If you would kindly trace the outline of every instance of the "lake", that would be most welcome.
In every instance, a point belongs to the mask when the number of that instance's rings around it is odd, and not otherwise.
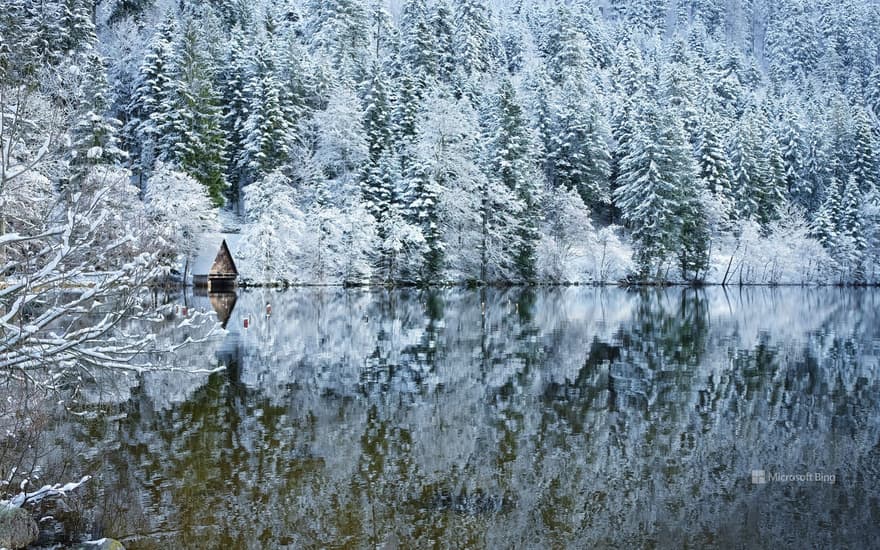
[[[82,514],[74,528],[121,539],[128,548],[456,548],[876,547],[880,536],[880,292],[874,290],[781,288],[629,290],[569,287],[422,291],[318,288],[240,292],[236,298],[187,297],[188,308],[228,314],[227,333],[174,359],[178,365],[204,369],[225,363],[227,370],[206,376],[165,373],[129,377],[83,394],[94,403],[55,428],[56,446],[47,461],[77,476],[93,474],[78,498]]]

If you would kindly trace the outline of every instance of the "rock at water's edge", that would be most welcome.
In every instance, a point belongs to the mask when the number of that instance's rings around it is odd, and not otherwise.
[[[39,530],[29,511],[17,507],[7,506],[0,506],[0,547],[5,548],[10,548],[15,550],[23,548],[36,541],[39,535]]]
[[[99,540],[82,543],[78,548],[81,550],[125,550],[125,547],[117,540],[108,538],[104,538]]]

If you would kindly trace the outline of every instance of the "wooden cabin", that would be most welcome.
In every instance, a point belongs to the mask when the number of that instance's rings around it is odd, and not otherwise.
[[[193,286],[207,288],[208,293],[215,292],[233,292],[236,288],[237,284],[238,272],[230,250],[225,239],[221,243],[218,251],[207,273],[199,273],[197,272],[193,274]]]

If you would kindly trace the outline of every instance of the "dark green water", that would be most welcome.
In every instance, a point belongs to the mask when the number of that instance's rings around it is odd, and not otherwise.
[[[100,419],[72,421],[58,428],[57,461],[66,460],[70,471],[94,474],[83,495],[84,529],[120,539],[130,548],[704,548],[869,548],[880,542],[880,292],[827,289],[672,290],[639,294],[616,289],[560,289],[417,292],[315,290],[241,293],[228,323],[230,333],[210,346],[196,347],[175,361],[202,369],[224,361],[229,370],[209,376],[146,375],[123,383]],[[193,298],[195,307],[211,309],[207,298]],[[763,470],[765,483],[753,483],[753,470]],[[267,300],[273,305],[272,318],[261,315]],[[778,475],[804,476],[784,482]]]

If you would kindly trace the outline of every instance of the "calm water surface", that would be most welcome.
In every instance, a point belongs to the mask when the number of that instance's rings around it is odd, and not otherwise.
[[[547,289],[407,291],[314,289],[240,293],[227,322],[228,334],[175,359],[182,366],[206,368],[222,363],[229,369],[210,376],[148,375],[96,392],[102,413],[98,418],[73,420],[59,427],[59,451],[71,471],[94,474],[83,497],[87,530],[122,539],[128,548],[705,548],[869,548],[880,542],[880,292],[827,289],[672,290],[642,293],[613,289]],[[212,311],[208,297],[194,297],[189,306]],[[261,315],[267,301],[273,305],[272,318]]]

